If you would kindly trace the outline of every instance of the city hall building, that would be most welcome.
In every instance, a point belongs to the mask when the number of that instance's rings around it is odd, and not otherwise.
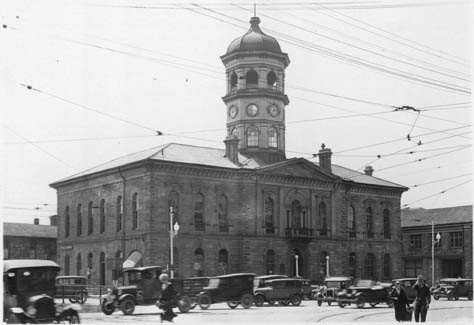
[[[137,265],[160,265],[172,268],[179,277],[204,276],[240,272],[296,275],[319,281],[329,274],[388,280],[402,275],[400,200],[406,187],[375,177],[370,166],[362,173],[331,163],[331,149],[322,145],[315,159],[285,158],[285,107],[290,102],[285,92],[285,69],[290,63],[288,55],[282,51],[278,42],[261,31],[259,17],[252,17],[249,32],[234,40],[221,58],[226,70],[227,92],[223,98],[223,110],[227,116],[225,148],[220,149],[172,143],[122,157],[53,183],[58,195],[58,260],[64,274],[88,275],[93,283],[108,284],[119,277],[122,268]],[[178,235],[173,237],[173,263],[171,267],[170,230],[179,225]]]

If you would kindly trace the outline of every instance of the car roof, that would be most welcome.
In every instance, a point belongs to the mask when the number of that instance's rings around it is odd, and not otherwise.
[[[124,272],[133,271],[138,271],[153,270],[158,269],[163,270],[165,269],[161,266],[147,266],[143,267],[138,267],[126,269],[124,269]]]
[[[396,279],[393,279],[392,282],[398,281],[415,280],[416,282],[417,278],[400,278]]]
[[[87,279],[87,277],[83,276],[57,276],[56,279],[69,279],[73,278],[75,279],[79,278],[83,279]]]
[[[254,278],[260,280],[273,279],[284,278],[288,278],[288,276],[286,275],[263,275],[261,276],[257,276]]]
[[[255,277],[255,273],[235,273],[233,274],[229,274],[213,277],[211,278],[223,278],[236,277],[251,276]]]
[[[461,281],[472,281],[472,279],[464,278],[442,278],[444,279],[440,279],[440,281],[452,282]]]
[[[350,277],[328,277],[323,281],[345,281],[353,279]]]
[[[48,260],[32,259],[13,259],[11,260],[4,260],[3,263],[3,268],[4,272],[8,271],[12,269],[27,268],[53,267],[59,269],[60,269],[59,265],[53,261]]]
[[[280,278],[278,279],[274,279],[267,281],[270,282],[274,282],[291,281],[302,281],[305,279],[293,278]]]

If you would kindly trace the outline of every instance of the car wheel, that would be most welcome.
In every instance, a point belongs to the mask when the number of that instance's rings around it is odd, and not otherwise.
[[[329,307],[330,306],[331,306],[332,301],[330,300],[327,302]]]
[[[200,308],[204,310],[209,308],[212,302],[212,301],[209,295],[207,294],[203,294],[199,296],[198,305],[199,303]]]
[[[454,300],[458,300],[460,298],[458,296],[454,295],[453,296]]]
[[[124,315],[129,315],[133,314],[135,307],[135,302],[129,296],[121,301],[119,306],[120,308],[120,309]]]
[[[260,307],[264,305],[264,301],[265,301],[263,296],[261,295],[256,295],[254,298],[254,300],[255,306]]]
[[[370,303],[370,305],[373,309],[377,304],[375,303]]]
[[[84,304],[87,300],[87,293],[85,292],[78,292],[76,295],[76,301],[81,304]]]
[[[295,294],[291,297],[291,301],[292,305],[297,306],[299,306],[300,305],[302,301],[302,297],[300,295],[296,294]]]
[[[104,299],[101,305],[101,309],[102,311],[105,315],[110,315],[115,311],[115,307],[114,307],[113,303],[107,303],[105,299]]]
[[[240,303],[242,304],[243,308],[248,309],[252,306],[253,302],[253,295],[249,293],[246,293],[241,296]]]
[[[356,301],[357,308],[363,308],[365,304],[366,300],[365,297],[361,296],[359,296]]]
[[[274,300],[268,300],[268,303],[271,305],[273,305],[277,302]]]
[[[279,301],[279,304],[284,306],[288,306],[290,303],[290,301],[288,300],[281,300],[283,301]]]
[[[188,313],[191,308],[191,299],[186,295],[185,295],[181,297],[178,302],[178,309],[179,309],[181,313]]]
[[[74,310],[66,319],[66,321],[70,324],[80,324],[80,320],[79,315],[76,310],[75,312]]]
[[[344,308],[345,306],[345,304],[341,302],[338,303],[338,304],[340,308]]]
[[[433,297],[436,301],[437,300],[439,299],[439,296],[436,294],[434,294]]]
[[[10,313],[10,314],[7,319],[7,324],[18,324],[23,323],[23,317],[14,313]]]
[[[239,302],[229,302],[227,303],[230,308],[233,309],[234,309],[238,306]]]
[[[69,298],[69,301],[72,303],[77,303],[77,300],[74,298]]]
[[[321,306],[323,302],[323,299],[322,298],[318,298],[317,301],[318,306]]]

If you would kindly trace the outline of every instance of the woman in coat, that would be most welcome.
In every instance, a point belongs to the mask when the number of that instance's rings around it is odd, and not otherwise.
[[[169,280],[167,273],[162,273],[159,277],[159,279],[162,283],[162,290],[161,295],[158,302],[158,307],[164,311],[164,312],[160,314],[160,321],[163,322],[164,320],[168,321],[173,322],[173,318],[177,316],[172,309],[175,302],[177,298],[172,284]]]
[[[391,293],[391,299],[392,299],[394,303],[395,315],[395,319],[400,322],[406,320],[407,310],[410,306],[406,295],[404,290],[401,286],[399,281],[396,281],[393,289]]]

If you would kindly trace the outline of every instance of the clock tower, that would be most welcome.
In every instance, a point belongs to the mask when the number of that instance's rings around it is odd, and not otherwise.
[[[289,58],[287,54],[282,52],[279,44],[276,39],[262,32],[259,26],[261,20],[257,17],[251,17],[250,22],[250,28],[248,32],[231,42],[225,55],[220,57],[226,69],[227,93],[223,98],[227,111],[227,136],[236,136],[239,140],[239,152],[247,157],[252,158],[263,164],[272,164],[286,159],[285,152],[285,106],[290,102],[284,92],[285,70],[289,63]]]

